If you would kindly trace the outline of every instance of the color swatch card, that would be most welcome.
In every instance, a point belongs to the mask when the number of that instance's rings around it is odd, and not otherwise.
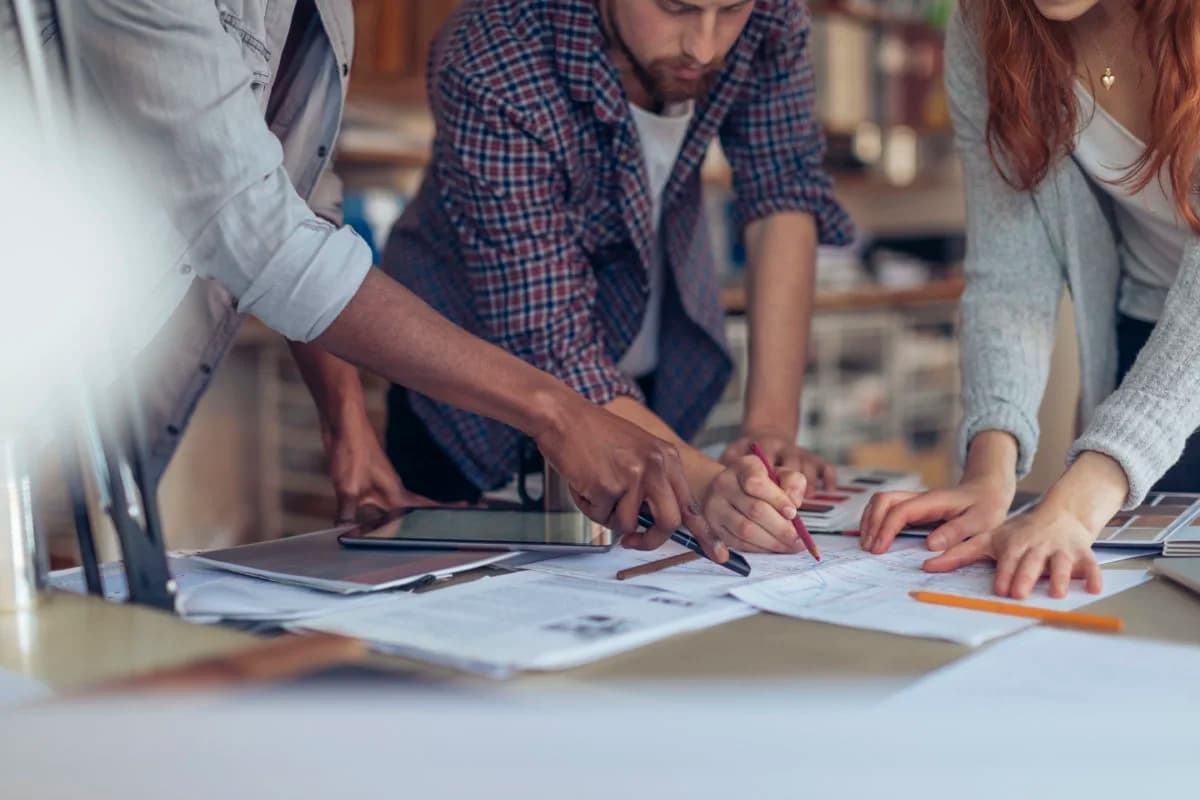
[[[807,496],[800,510],[800,517],[811,532],[818,533],[853,531],[858,530],[864,510],[873,495],[879,492],[896,491],[919,491],[922,487],[920,475],[887,470],[838,467],[838,484],[835,490],[823,491]]]
[[[1200,513],[1200,495],[1175,493],[1156,493],[1149,494],[1143,504],[1137,508],[1117,514],[1105,529],[1101,531],[1096,542],[1097,546],[1112,546],[1142,548],[1156,548],[1182,534],[1182,538],[1187,538],[1185,531],[1191,531],[1191,538],[1200,539],[1200,529],[1191,527]]]

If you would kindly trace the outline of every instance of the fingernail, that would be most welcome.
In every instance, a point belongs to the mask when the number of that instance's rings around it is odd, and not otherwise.
[[[783,514],[789,521],[794,519],[797,515],[797,511],[795,507],[787,506],[784,510]]]
[[[928,538],[928,544],[931,549],[941,549],[944,547],[945,541],[943,537],[939,536],[932,536]]]

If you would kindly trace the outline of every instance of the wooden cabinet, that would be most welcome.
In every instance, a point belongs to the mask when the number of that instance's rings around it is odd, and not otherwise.
[[[424,78],[430,45],[434,36],[458,4],[460,0],[356,0],[356,42],[355,65],[351,86],[351,94],[396,102],[422,102],[424,95]]]

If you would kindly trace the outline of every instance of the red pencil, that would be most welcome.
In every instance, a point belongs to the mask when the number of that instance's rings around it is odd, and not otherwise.
[[[820,552],[815,541],[807,529],[801,517],[797,515],[793,520],[795,530],[808,551],[817,561],[821,560]],[[767,469],[769,477],[776,485],[780,485],[780,480],[778,475],[760,447],[757,443],[752,443],[752,452],[757,456]]]

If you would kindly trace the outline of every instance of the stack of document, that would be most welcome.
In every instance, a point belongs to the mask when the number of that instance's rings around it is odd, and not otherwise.
[[[305,620],[289,627],[340,634],[365,640],[375,650],[425,660],[493,677],[505,677],[519,670],[555,670],[577,666],[685,632],[694,631],[755,614],[755,610],[728,597],[692,598],[655,590],[563,576],[523,572],[475,581],[420,595],[394,595],[368,608],[355,608]]]

